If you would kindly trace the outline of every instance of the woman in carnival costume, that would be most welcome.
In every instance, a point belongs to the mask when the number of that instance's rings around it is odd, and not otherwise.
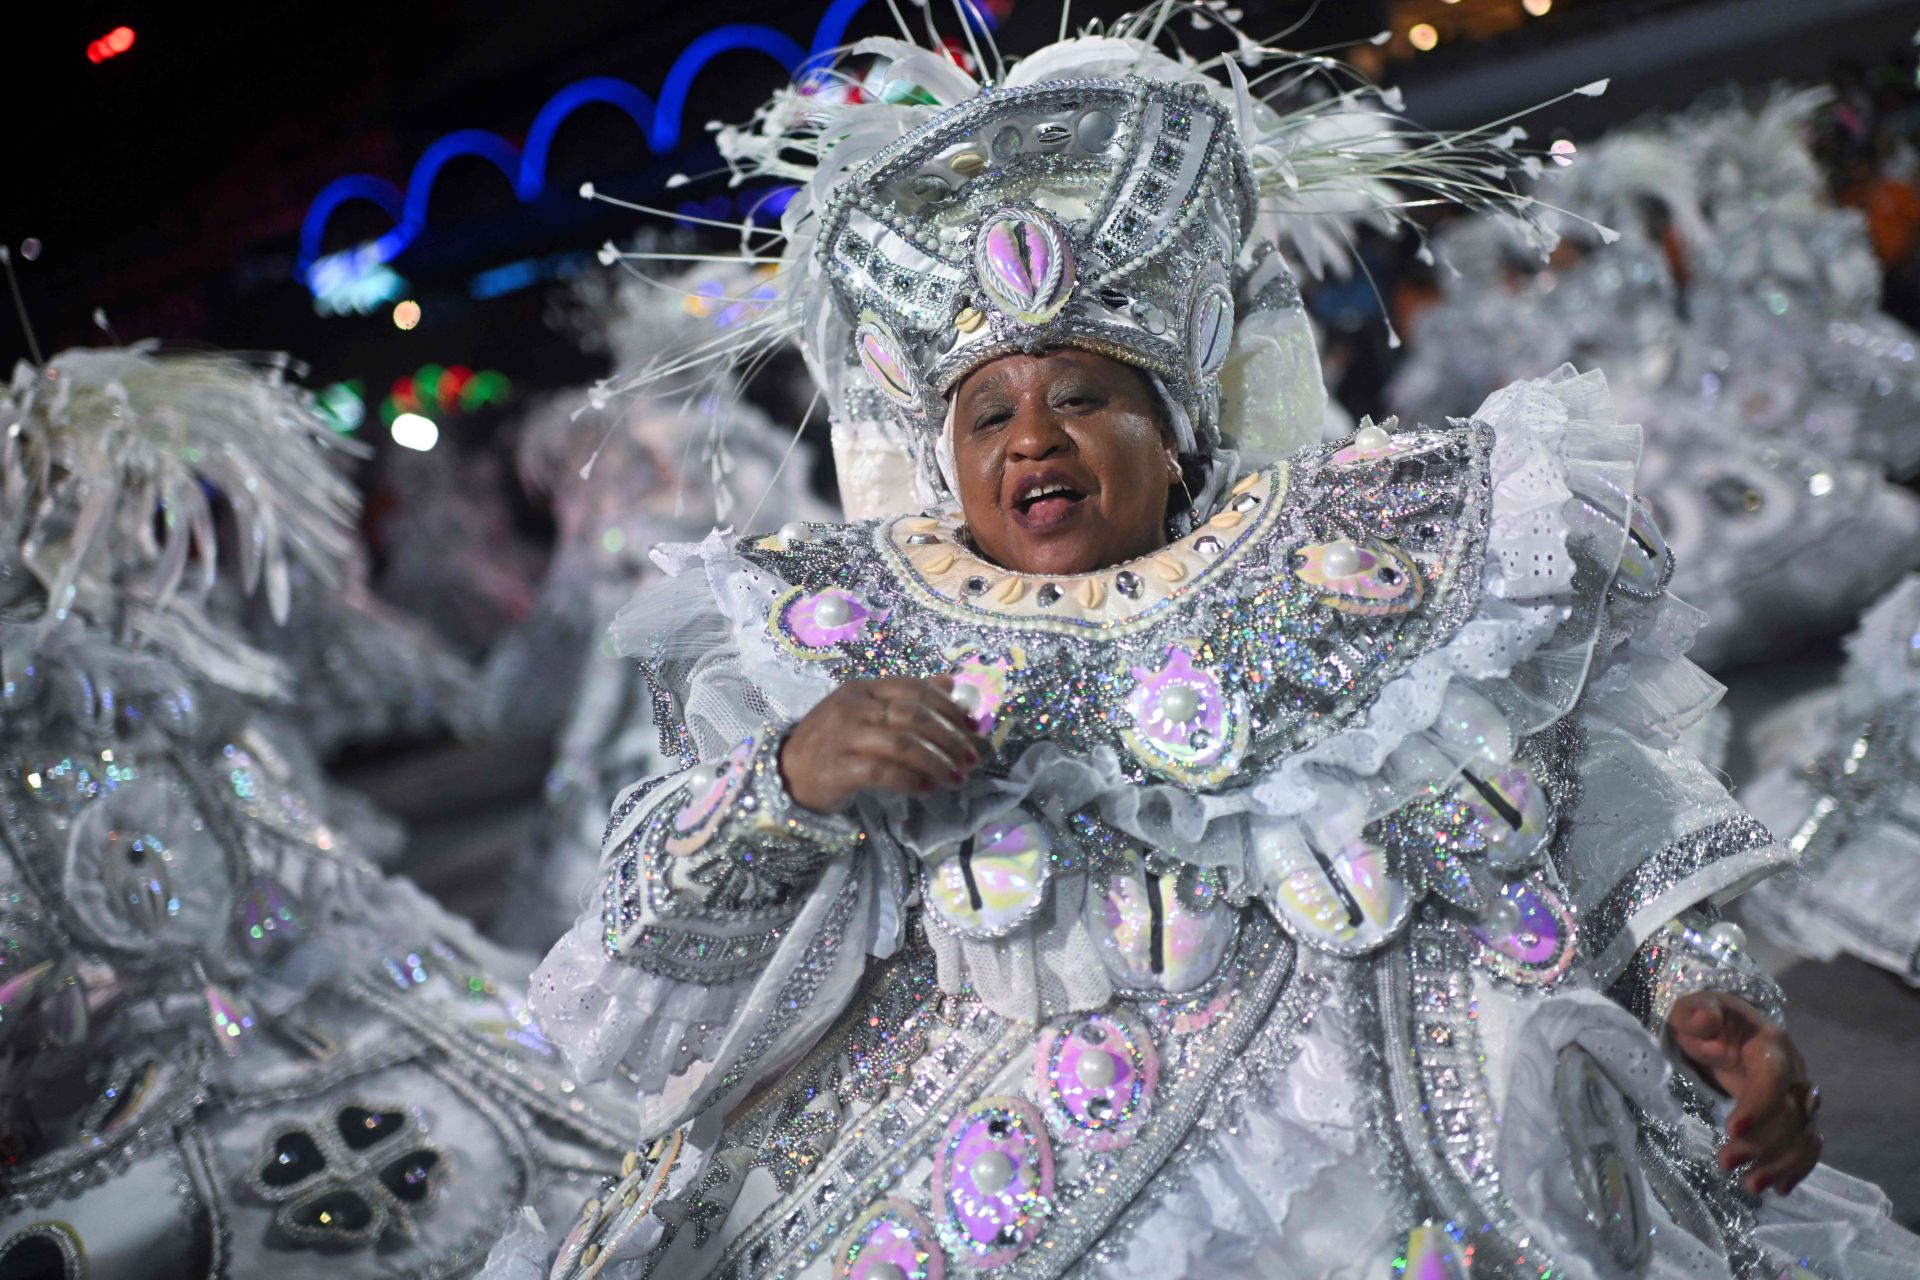
[[[1614,424],[1601,377],[1567,370],[1493,395],[1472,418],[1315,444],[1324,397],[1296,288],[1272,244],[1293,205],[1337,191],[1391,205],[1395,182],[1486,204],[1516,159],[1491,133],[1454,140],[1399,132],[1385,99],[1356,90],[1286,113],[1252,92],[1334,72],[1251,44],[1212,64],[1170,59],[1152,46],[1170,7],[992,69],[991,85],[902,40],[855,45],[888,60],[875,101],[790,91],[721,143],[739,171],[801,182],[771,256],[786,300],[728,354],[797,336],[828,398],[852,522],[663,550],[673,578],[640,595],[615,628],[658,686],[680,770],[636,782],[613,809],[603,895],[535,973],[531,1001],[582,1074],[621,1070],[640,1081],[642,1157],[582,1208],[552,1269],[554,1276],[1291,1276],[1910,1275],[1920,1255],[1873,1188],[1818,1168],[1817,1096],[1782,1025],[1779,997],[1712,906],[1789,859],[1703,769],[1667,744],[1719,691],[1681,656],[1691,612],[1665,594],[1669,554],[1632,490],[1638,430]],[[494,1275],[538,1275],[548,1260],[500,1251]]]
[[[205,1276],[467,1276],[516,1222],[517,1207],[575,1205],[581,1188],[614,1171],[637,1116],[623,1091],[576,1086],[517,995],[526,967],[503,957],[401,880],[384,880],[330,817],[308,742],[293,730],[293,667],[256,646],[221,584],[231,574],[284,625],[305,585],[354,599],[353,493],[328,456],[333,435],[294,386],[233,358],[131,349],[66,352],[42,367],[21,366],[0,407],[0,668],[0,1273],[67,1280]]]

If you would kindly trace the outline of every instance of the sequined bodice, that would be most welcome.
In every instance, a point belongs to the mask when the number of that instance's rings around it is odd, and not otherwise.
[[[969,549],[954,511],[760,538],[742,547],[744,555],[793,585],[770,602],[765,625],[782,650],[799,664],[824,664],[837,679],[954,673],[1007,758],[1043,739],[1074,752],[1112,746],[1135,778],[1204,790],[1229,785],[1246,769],[1302,749],[1364,709],[1374,692],[1458,629],[1478,601],[1485,526],[1487,433],[1466,425],[1396,434],[1386,444],[1312,450],[1241,479],[1219,512],[1159,553],[1079,577],[1048,577],[1001,570]]]

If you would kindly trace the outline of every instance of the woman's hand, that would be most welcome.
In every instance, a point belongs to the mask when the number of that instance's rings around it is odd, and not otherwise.
[[[951,699],[952,678],[917,679],[897,677],[845,682],[813,708],[790,730],[780,752],[780,768],[790,796],[805,808],[828,814],[844,812],[858,791],[871,790],[924,795],[941,786],[958,787],[989,750],[970,715]]]
[[[1752,1164],[1741,1183],[1755,1195],[1770,1188],[1783,1195],[1791,1191],[1818,1163],[1823,1144],[1816,1122],[1820,1095],[1808,1078],[1804,1060],[1789,1036],[1743,999],[1719,992],[1695,992],[1676,1000],[1667,1022],[1677,1048],[1736,1103],[1726,1125],[1729,1139],[1717,1156],[1722,1169]]]

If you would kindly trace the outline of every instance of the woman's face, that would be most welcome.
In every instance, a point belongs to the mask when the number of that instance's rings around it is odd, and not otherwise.
[[[1092,572],[1164,547],[1169,489],[1180,481],[1176,447],[1146,376],[1130,366],[1093,353],[1062,348],[1039,356],[1010,353],[969,374],[954,393],[953,450],[960,502],[976,549],[1003,567],[1025,573],[1062,575]]]

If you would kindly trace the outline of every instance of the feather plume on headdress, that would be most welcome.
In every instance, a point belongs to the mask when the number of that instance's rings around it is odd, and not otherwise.
[[[746,124],[717,131],[735,185],[768,179],[797,186],[776,228],[736,223],[739,260],[767,267],[779,301],[746,323],[603,386],[604,393],[687,383],[724,391],[779,346],[797,343],[827,400],[842,472],[894,471],[867,489],[899,502],[899,477],[911,452],[925,498],[940,491],[934,447],[947,391],[963,373],[1002,351],[1060,344],[1084,346],[1136,364],[1152,375],[1201,456],[1235,445],[1278,451],[1319,421],[1323,388],[1299,386],[1264,441],[1231,439],[1275,414],[1236,412],[1225,344],[1254,319],[1300,308],[1291,280],[1260,246],[1279,244],[1315,273],[1344,266],[1358,220],[1425,236],[1414,211],[1438,203],[1505,213],[1541,253],[1555,238],[1544,205],[1515,189],[1514,178],[1539,161],[1520,148],[1525,132],[1502,121],[1456,135],[1421,131],[1404,119],[1399,99],[1325,54],[1285,52],[1248,38],[1213,9],[1167,2],[1010,62],[976,46],[970,69],[910,33],[855,42],[832,64],[777,92]],[[1187,11],[1229,31],[1236,47],[1205,60],[1162,46],[1170,19]],[[1301,314],[1275,357],[1301,369],[1300,354]],[[677,257],[607,249],[602,261],[640,264]],[[1572,91],[1597,95],[1604,81]]]

